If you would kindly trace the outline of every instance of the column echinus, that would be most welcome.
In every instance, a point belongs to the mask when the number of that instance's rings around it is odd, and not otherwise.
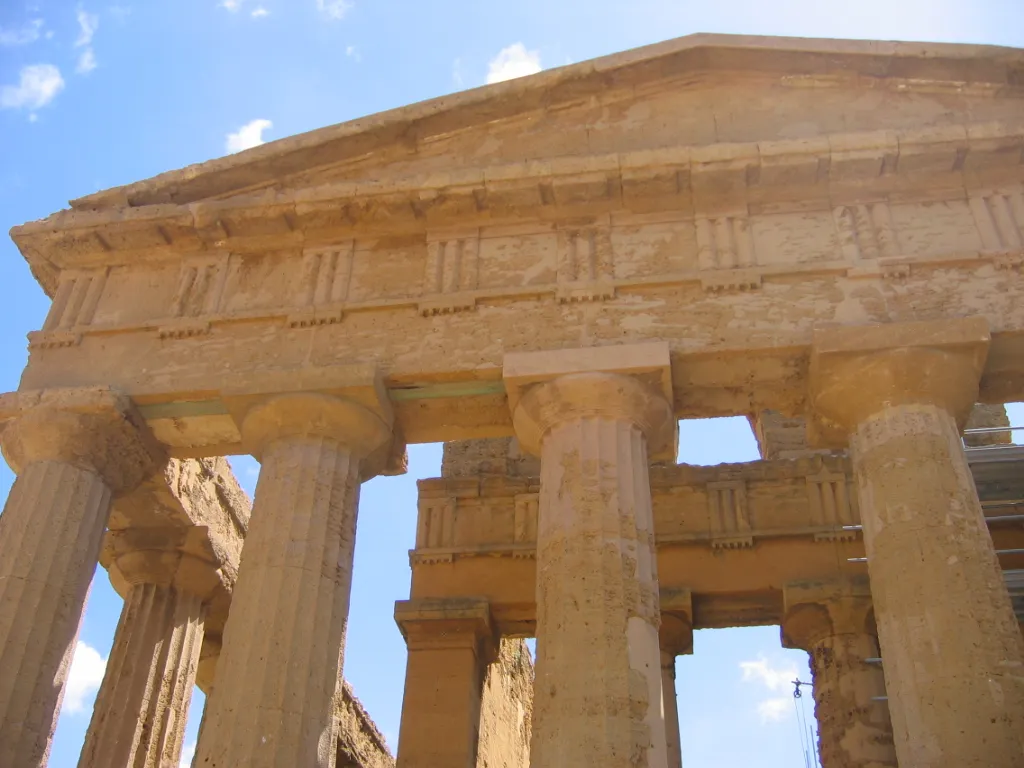
[[[648,466],[651,458],[675,458],[678,431],[673,412],[668,345],[656,343],[505,355],[503,374],[517,436],[524,449],[541,457],[537,555],[537,648],[531,764],[535,768],[665,768],[667,760],[659,640],[660,611]]]
[[[899,765],[928,768],[941,766],[1011,768],[1024,760],[1024,647],[960,439],[960,431],[977,397],[989,341],[987,322],[980,317],[957,320],[833,328],[815,331],[810,367],[812,436],[819,443],[836,446],[849,442],[862,519],[867,565]]]
[[[783,647],[807,650],[812,676],[821,768],[896,768],[897,764],[882,668],[877,662],[879,654],[875,632],[871,598],[866,578],[823,583],[802,583],[786,585],[783,591],[784,615],[781,634]]]
[[[112,498],[131,490],[166,463],[166,455],[126,396],[104,388],[65,390],[24,391],[0,396],[3,454],[17,475],[0,519],[0,766],[45,766],[90,582],[96,565]]]
[[[360,482],[383,470],[392,450],[393,418],[387,393],[374,369],[362,365],[332,372],[316,393],[305,391],[223,395],[229,410],[239,425],[245,449],[261,461],[261,469],[216,673],[216,684],[208,701],[195,763],[206,768],[280,768],[333,766],[336,740],[335,693],[341,679],[344,640],[349,603]]]
[[[216,618],[230,598],[249,510],[248,502],[223,459],[171,460],[163,474],[116,504],[99,558],[116,590],[125,598],[123,608],[79,763],[79,768],[160,768],[179,765],[188,709],[196,679],[208,618]]]

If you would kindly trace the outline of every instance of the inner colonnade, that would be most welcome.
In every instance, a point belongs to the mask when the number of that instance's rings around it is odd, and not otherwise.
[[[1010,768],[1024,757],[1024,645],[1007,585],[1023,567],[1019,452],[1011,447],[968,456],[960,436],[975,406],[1024,400],[1024,143],[1020,51],[982,47],[693,36],[365,118],[72,201],[72,208],[11,232],[53,306],[41,330],[29,335],[29,360],[18,391],[0,396],[0,445],[17,478],[0,520],[0,766],[44,765],[91,574],[102,561],[126,605],[81,765],[173,765],[193,681],[209,691],[195,766],[335,766],[343,752],[338,723],[361,719],[341,683],[360,483],[404,470],[407,443],[450,442],[443,477],[422,482],[410,597],[394,610],[410,654],[397,761],[404,768],[478,765],[481,749],[509,750],[533,767],[678,766],[680,746],[669,683],[673,656],[689,651],[693,628],[780,624],[784,644],[810,652],[823,765]],[[767,457],[768,413],[800,421],[808,443],[785,458],[707,468],[675,466],[679,419],[743,414],[754,419]],[[263,464],[251,510],[219,456],[245,452]],[[526,712],[515,638],[538,638],[531,711]],[[365,722],[367,760],[387,760]]]

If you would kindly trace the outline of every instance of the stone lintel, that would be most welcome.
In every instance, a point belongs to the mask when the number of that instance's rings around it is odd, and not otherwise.
[[[811,415],[808,432],[811,444],[826,447],[844,447],[850,432],[864,420],[886,407],[910,404],[933,404],[948,410],[963,427],[977,398],[980,379],[987,355],[990,338],[987,320],[981,316],[958,319],[815,329],[811,353],[809,410]]]
[[[397,601],[395,605],[395,619],[410,650],[436,650],[468,647],[474,649],[483,664],[490,663],[496,656],[499,638],[497,627],[492,617],[488,600],[479,598],[427,598]]]
[[[673,656],[693,654],[693,626],[692,595],[690,589],[661,588],[660,596],[661,621],[659,631],[659,641],[662,652]]]
[[[809,650],[811,646],[828,637],[851,634],[874,634],[873,606],[867,576],[861,577],[847,577],[836,581],[820,582],[802,582],[787,584],[783,590],[784,613],[781,628],[782,647]]]
[[[576,395],[582,410],[612,409],[621,400],[623,404],[631,400],[640,410],[649,411],[651,416],[660,409],[639,404],[638,399],[662,399],[669,409],[667,417],[658,414],[647,430],[650,459],[674,459],[677,452],[678,431],[677,424],[671,414],[673,399],[671,366],[668,343],[663,342],[645,343],[506,354],[503,363],[503,374],[509,405],[516,423],[516,431],[522,447],[531,453],[539,454],[540,440],[547,426],[534,415],[517,420],[525,394],[537,391],[538,385],[577,380]],[[604,374],[610,377],[623,377],[639,384],[641,389],[628,393],[607,393],[608,399],[596,390],[598,380],[589,381],[577,377],[592,374]],[[622,417],[637,417],[640,413],[629,413],[623,408]]]
[[[16,473],[32,462],[50,460],[63,462],[98,473],[116,496],[130,492],[167,462],[165,447],[156,440],[129,397],[116,389],[101,387],[26,390],[0,395],[0,423],[3,453]]]

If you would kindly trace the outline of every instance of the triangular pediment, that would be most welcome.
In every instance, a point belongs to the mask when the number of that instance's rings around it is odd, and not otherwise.
[[[834,135],[960,125],[968,114],[977,122],[1020,120],[1020,86],[1024,81],[1024,52],[988,46],[940,45],[708,35],[694,35],[498,84],[482,87],[276,141],[260,147],[73,201],[75,209],[191,203],[349,182],[377,182],[504,167],[518,163],[712,145],[807,140]],[[992,100],[993,89],[1007,93],[1010,98]]]

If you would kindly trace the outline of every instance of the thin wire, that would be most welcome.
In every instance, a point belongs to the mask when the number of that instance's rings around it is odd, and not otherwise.
[[[793,701],[797,719],[798,732],[800,737],[801,749],[804,760],[804,768],[814,768],[810,763],[809,753],[805,729],[805,725],[802,711],[797,699],[801,698],[799,682],[796,684]]]

